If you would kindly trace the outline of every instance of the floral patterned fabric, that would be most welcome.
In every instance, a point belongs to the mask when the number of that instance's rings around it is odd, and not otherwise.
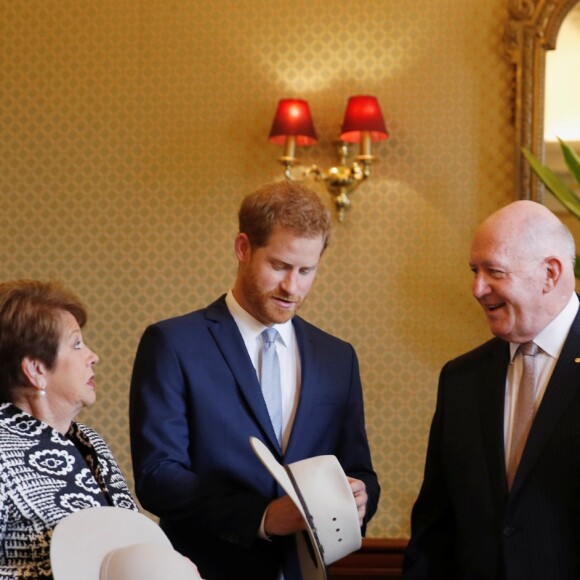
[[[138,509],[121,472],[104,440],[93,430],[74,421],[68,433],[63,435],[46,424],[9,403],[1,403],[0,408],[0,579],[51,578],[50,561],[50,540],[53,529],[59,521],[71,513],[89,507],[110,505],[134,510]]]

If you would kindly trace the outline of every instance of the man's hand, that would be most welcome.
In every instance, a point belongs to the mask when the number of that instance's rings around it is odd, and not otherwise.
[[[273,535],[288,535],[303,530],[307,529],[306,523],[300,512],[291,499],[287,496],[282,497],[274,500],[269,504],[265,517],[264,524],[264,531],[268,536]],[[368,499],[366,491],[366,487],[363,481],[349,477],[348,479],[358,511],[359,519],[359,525],[362,527],[366,510],[366,506]]]
[[[264,524],[264,531],[268,536],[273,535],[288,535],[303,530],[307,529],[306,523],[300,512],[291,499],[287,496],[282,497],[274,500],[269,504],[265,517]]]
[[[366,486],[363,481],[356,479],[348,477],[348,480],[354,497],[358,512],[359,516],[359,522],[361,527],[362,527],[366,510],[366,505],[368,500],[368,496],[366,492]]]

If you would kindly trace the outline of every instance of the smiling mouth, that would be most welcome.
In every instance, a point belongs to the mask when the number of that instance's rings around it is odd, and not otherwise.
[[[489,312],[492,312],[497,310],[501,308],[506,304],[504,303],[500,303],[498,304],[483,304],[484,309]]]

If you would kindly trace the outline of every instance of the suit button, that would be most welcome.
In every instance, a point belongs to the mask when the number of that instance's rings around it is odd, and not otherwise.
[[[504,536],[508,537],[514,534],[515,530],[516,529],[510,526],[505,526],[502,532]]]

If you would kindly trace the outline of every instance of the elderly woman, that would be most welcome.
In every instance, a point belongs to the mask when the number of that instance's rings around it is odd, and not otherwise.
[[[52,530],[60,520],[75,511],[94,506],[117,506],[133,510],[137,508],[121,472],[108,446],[96,432],[74,420],[81,409],[92,405],[96,401],[95,368],[99,358],[83,341],[81,330],[87,319],[86,309],[77,298],[57,284],[28,280],[0,283],[0,578],[50,578],[50,541]]]

